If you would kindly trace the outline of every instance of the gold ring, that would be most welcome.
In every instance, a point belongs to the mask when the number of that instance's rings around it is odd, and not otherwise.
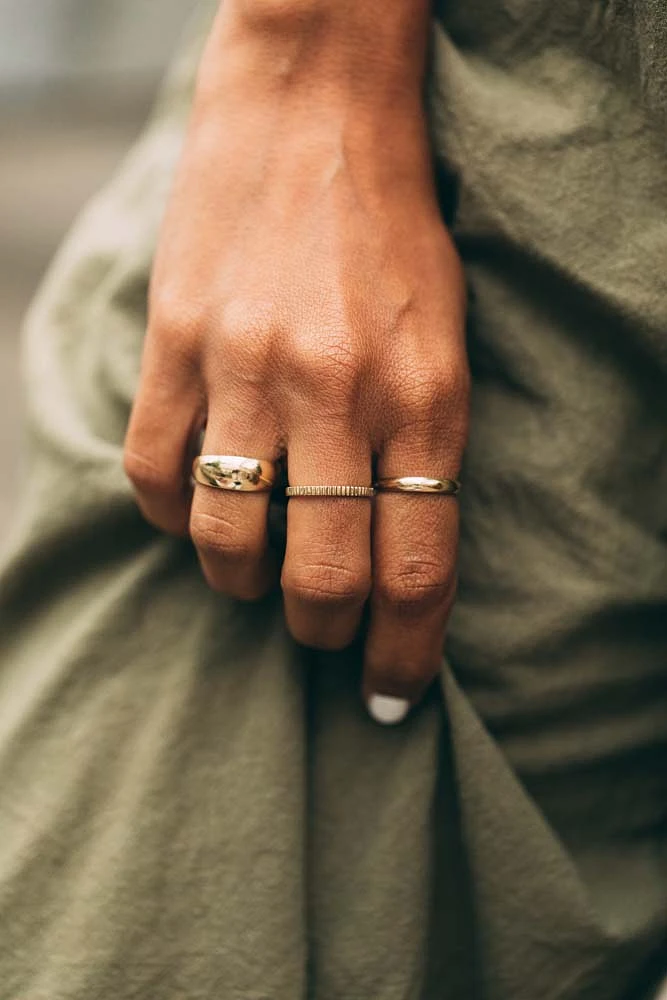
[[[275,464],[271,461],[235,455],[201,455],[196,458],[193,465],[193,478],[197,483],[218,489],[237,491],[263,491],[271,489],[274,484],[276,475]]]
[[[285,490],[286,497],[312,496],[343,497],[372,497],[376,494],[373,486],[341,485],[328,485],[316,486],[305,485],[303,486],[288,486]]]
[[[407,476],[403,477],[392,477],[380,479],[375,483],[375,487],[378,491],[389,492],[403,492],[426,493],[455,496],[459,493],[461,486],[459,481],[451,479],[432,478],[416,476]]]

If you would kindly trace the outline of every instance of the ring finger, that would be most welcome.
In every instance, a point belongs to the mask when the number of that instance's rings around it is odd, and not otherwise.
[[[369,627],[365,645],[364,698],[372,715],[381,722],[397,723],[422,696],[439,671],[442,659],[446,624],[455,592],[459,518],[458,503],[453,497],[426,493],[378,492],[374,504],[373,545],[374,585],[371,600]],[[379,462],[379,478],[404,474],[429,476],[451,474],[458,469],[460,455],[439,447],[417,449],[413,440],[390,441]]]

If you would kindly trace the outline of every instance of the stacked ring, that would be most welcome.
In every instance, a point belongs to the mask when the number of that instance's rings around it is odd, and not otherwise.
[[[231,455],[201,455],[195,459],[193,467],[193,480],[200,484],[222,490],[253,492],[270,490],[276,482],[276,466],[272,461],[243,456]],[[460,482],[454,479],[417,476],[381,478],[371,486],[361,485],[311,485],[287,486],[284,493],[288,497],[320,496],[356,498],[373,497],[378,492],[404,492],[437,494],[445,496],[457,496],[461,487]]]

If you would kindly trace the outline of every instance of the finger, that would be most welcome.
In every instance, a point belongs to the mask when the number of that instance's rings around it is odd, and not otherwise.
[[[270,491],[250,492],[218,489],[197,483],[195,488],[191,511],[190,530],[206,580],[215,591],[243,600],[256,600],[265,595],[278,581],[278,566],[275,552],[268,546],[268,514]],[[202,454],[232,454],[273,461],[278,461],[277,436],[269,420],[245,413],[226,400],[223,412],[210,413],[202,448]]]
[[[381,723],[399,722],[422,696],[440,670],[447,620],[455,594],[459,512],[456,498],[436,494],[378,492],[374,502],[373,533],[373,563],[374,585],[371,598],[369,625],[366,639],[363,695],[370,712]],[[436,423],[422,441],[407,428],[397,437],[387,442],[378,464],[378,477],[412,475],[456,479],[460,463],[461,446],[456,434],[438,433]]]
[[[371,579],[370,549],[371,499],[343,497],[294,497],[289,499],[287,514],[287,544],[281,579],[287,624],[295,639],[305,645],[323,649],[342,649],[354,639],[370,589]],[[289,485],[371,485],[371,458],[369,446],[357,438],[352,428],[342,428],[336,432],[321,427],[302,428],[289,440]]]
[[[151,341],[147,341],[142,364],[142,373],[127,432],[124,449],[124,468],[135,489],[137,502],[146,519],[162,530],[177,535],[187,535],[191,501],[190,468],[197,436],[203,422],[203,407],[201,390],[188,365],[177,357],[158,354]]]

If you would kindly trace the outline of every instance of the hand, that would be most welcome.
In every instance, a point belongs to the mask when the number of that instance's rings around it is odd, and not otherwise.
[[[273,82],[244,84],[243,61],[236,51],[225,67],[204,58],[188,136],[162,232],[152,280],[149,319],[140,384],[126,442],[125,465],[145,517],[164,531],[192,535],[207,580],[215,590],[246,601],[260,598],[281,579],[287,625],[298,642],[323,649],[342,649],[354,639],[366,601],[371,605],[365,645],[364,696],[375,716],[396,722],[422,695],[440,667],[446,622],[454,594],[458,520],[457,500],[434,495],[378,494],[374,499],[296,498],[288,502],[286,555],[282,567],[267,541],[267,493],[232,493],[188,484],[193,442],[205,423],[204,453],[239,454],[275,460],[286,454],[290,484],[371,484],[375,459],[377,476],[417,475],[457,478],[467,430],[468,373],[464,342],[464,283],[459,259],[440,217],[433,186],[430,155],[419,99],[387,102],[386,95],[355,102],[338,87]]]

